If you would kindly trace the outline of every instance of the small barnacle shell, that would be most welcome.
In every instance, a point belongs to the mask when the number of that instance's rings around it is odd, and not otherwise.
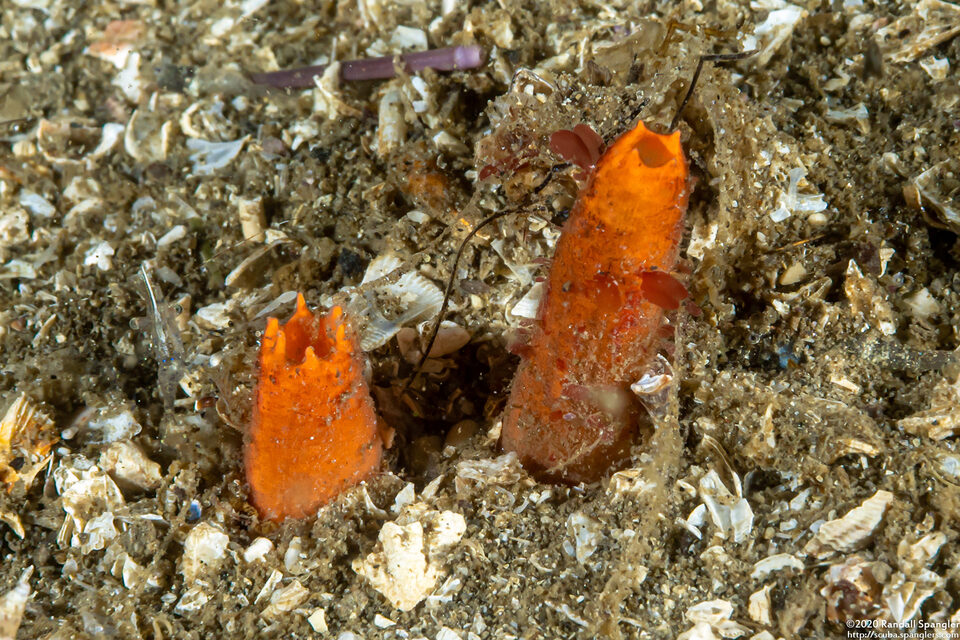
[[[61,499],[62,507],[66,516],[57,536],[58,545],[62,548],[69,546],[79,548],[84,552],[103,548],[108,541],[117,535],[113,513],[124,505],[122,493],[110,477],[81,455],[67,460],[62,460],[53,473],[54,482]]]
[[[955,232],[960,231],[960,191],[956,190],[957,178],[960,173],[960,161],[956,158],[949,158],[932,166],[913,178],[910,183],[916,190],[926,208],[936,214],[940,220]]]
[[[836,552],[847,553],[858,549],[865,545],[880,524],[887,507],[893,500],[893,494],[879,489],[875,494],[841,518],[824,523],[813,538],[808,542],[804,549],[805,553],[822,559]]]
[[[947,538],[943,532],[934,532],[926,535],[916,542],[911,543],[904,539],[898,544],[897,555],[900,569],[909,575],[919,575],[928,564],[936,557]]]

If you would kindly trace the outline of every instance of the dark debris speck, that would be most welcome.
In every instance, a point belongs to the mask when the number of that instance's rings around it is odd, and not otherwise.
[[[337,264],[344,277],[350,279],[359,279],[363,274],[369,261],[362,256],[347,249],[342,249],[339,254],[337,260]]]

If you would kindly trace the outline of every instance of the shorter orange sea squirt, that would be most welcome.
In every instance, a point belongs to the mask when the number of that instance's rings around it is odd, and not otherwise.
[[[629,387],[643,375],[661,343],[664,309],[675,309],[687,291],[670,273],[676,265],[689,193],[688,168],[677,131],[670,135],[656,134],[641,123],[614,142],[600,158],[562,231],[529,342],[521,350],[522,359],[503,416],[501,443],[505,450],[516,452],[524,466],[545,480],[573,483],[594,481],[627,458],[646,413]],[[589,160],[590,150],[585,148],[580,155]]]
[[[251,425],[244,446],[244,462],[252,502],[264,519],[277,520],[311,515],[346,489],[359,483],[380,470],[382,446],[374,405],[363,375],[363,355],[356,336],[346,321],[341,306],[334,307],[325,315],[318,317],[309,311],[302,295],[298,295],[296,312],[281,328],[277,319],[269,318],[261,343],[259,375]]]

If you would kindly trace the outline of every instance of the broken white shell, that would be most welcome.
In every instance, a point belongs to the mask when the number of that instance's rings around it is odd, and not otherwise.
[[[510,452],[491,460],[489,459],[468,460],[458,463],[456,480],[458,481],[457,488],[458,492],[465,487],[467,480],[481,485],[492,484],[504,485],[516,482],[525,475],[524,471],[515,452]]]
[[[845,276],[844,291],[851,305],[851,310],[855,316],[861,316],[868,325],[877,328],[884,335],[893,335],[897,329],[896,319],[893,309],[881,287],[872,276],[864,275],[855,261],[850,259]]]
[[[174,609],[174,613],[178,615],[183,616],[198,612],[206,604],[210,597],[204,590],[202,585],[195,585],[186,591],[181,597]]]
[[[855,555],[846,559],[843,563],[831,565],[829,570],[824,576],[826,583],[819,593],[825,598],[827,619],[834,622],[844,622],[851,613],[858,616],[871,614],[879,607],[880,583],[873,571],[882,570],[880,563],[868,562],[859,556]]]
[[[136,160],[145,164],[165,161],[169,153],[170,144],[173,133],[173,123],[162,118],[154,112],[146,111],[142,112],[142,107],[133,112],[126,126],[124,133],[124,148],[127,153]]]
[[[244,560],[249,563],[257,561],[262,561],[269,552],[274,548],[274,544],[268,539],[264,537],[258,537],[244,550],[243,555]]]
[[[898,544],[897,555],[900,568],[907,575],[920,574],[924,568],[935,558],[947,538],[943,532],[934,532],[926,535],[913,544],[904,539]]]
[[[53,473],[55,486],[61,497],[61,501],[66,517],[57,535],[58,545],[62,548],[69,546],[90,550],[100,548],[117,533],[113,523],[113,512],[125,505],[122,493],[110,477],[81,455],[68,460],[62,460]],[[86,538],[80,534],[89,534]]]
[[[143,490],[153,490],[159,487],[162,481],[159,464],[149,459],[139,447],[130,441],[126,440],[112,443],[101,455],[99,459],[99,465],[119,481],[127,483]]]
[[[187,148],[191,151],[190,159],[193,163],[193,171],[199,175],[208,175],[229,165],[239,154],[243,146],[250,136],[248,135],[236,140],[224,142],[210,142],[205,140],[193,138],[187,138],[186,143]]]
[[[112,269],[112,257],[115,252],[111,244],[106,241],[102,241],[87,250],[84,257],[84,266],[96,266],[103,271],[108,271]]]
[[[643,467],[632,467],[617,472],[612,475],[610,479],[610,483],[607,490],[608,494],[613,494],[614,498],[620,498],[627,495],[635,496],[645,492],[656,487],[657,483],[649,479],[650,474],[648,469]]]
[[[863,502],[860,506],[853,509],[841,518],[824,523],[804,548],[805,553],[822,559],[836,552],[852,552],[865,545],[880,524],[886,509],[893,499],[893,494],[879,489],[875,494]]]
[[[735,609],[730,602],[718,599],[700,603],[687,609],[683,617],[690,622],[695,623],[693,627],[678,636],[678,640],[699,640],[707,638],[714,638],[718,635],[723,638],[737,638],[749,633],[749,629],[730,619]]]
[[[794,555],[786,553],[781,553],[766,557],[755,563],[751,578],[756,579],[760,579],[773,572],[789,568],[800,570],[804,570],[804,563]]]
[[[876,32],[877,40],[885,58],[894,62],[905,62],[914,60],[928,50],[960,33],[960,6],[940,0],[921,0],[914,5],[911,13],[898,19]]]
[[[893,621],[899,624],[905,624],[917,616],[924,601],[943,588],[946,582],[944,578],[930,570],[924,569],[919,574],[909,577],[900,572],[896,573],[883,587],[883,601]]]
[[[404,119],[404,108],[400,91],[391,88],[383,94],[379,105],[378,144],[377,148],[378,154],[381,158],[385,158],[406,140],[406,123]]]
[[[223,330],[228,328],[232,321],[231,315],[236,305],[236,301],[232,300],[224,303],[214,303],[201,308],[196,311],[194,318],[198,325],[202,328],[212,330]]]
[[[909,433],[925,435],[930,438],[940,440],[960,432],[960,377],[953,381],[945,380],[938,384],[932,393],[931,406],[928,410],[918,412],[898,421],[898,425]]]
[[[433,344],[430,350],[429,357],[434,358],[445,356],[455,352],[470,342],[471,335],[467,330],[453,322],[447,321],[443,321],[440,326]]]
[[[191,529],[184,541],[184,552],[182,558],[181,569],[186,583],[191,584],[200,576],[205,569],[214,569],[225,556],[229,538],[221,529],[206,522],[202,522]]]
[[[751,594],[748,601],[748,614],[752,620],[761,624],[768,626],[772,625],[771,612],[771,601],[770,592],[774,586],[767,585],[759,590]]]
[[[753,33],[744,39],[743,45],[746,50],[760,48],[759,54],[754,58],[758,66],[763,66],[767,64],[774,54],[790,37],[799,21],[808,15],[808,11],[798,6],[784,3],[780,6],[769,12],[765,20],[756,26]]]
[[[369,264],[359,287],[344,290],[352,296],[347,308],[354,317],[360,317],[359,330],[362,348],[367,352],[385,344],[406,325],[434,318],[439,311],[443,298],[443,291],[419,273],[411,271],[398,276],[396,273],[404,263],[396,256],[388,253],[377,257]]]
[[[25,530],[18,514],[13,511],[4,510],[0,510],[0,522],[6,523],[20,539],[24,539],[25,535]]]
[[[307,599],[311,592],[303,586],[298,580],[295,580],[284,588],[278,589],[271,594],[270,598],[270,602],[261,615],[265,618],[270,619],[276,618],[283,614],[291,611]]]
[[[542,282],[535,282],[519,301],[511,308],[510,313],[513,317],[532,319],[536,318],[542,296],[545,290],[545,284]]]
[[[329,630],[326,620],[325,610],[322,608],[316,608],[307,619],[308,622],[315,632],[325,635]]]
[[[745,498],[735,496],[725,487],[716,470],[712,470],[699,481],[699,493],[715,526],[719,529],[721,533],[732,532],[734,542],[739,543],[745,540],[752,528],[754,516],[751,507]]]
[[[295,574],[299,573],[301,569],[302,541],[301,536],[294,536],[289,543],[283,557],[284,566],[288,573]]]
[[[32,214],[44,218],[50,218],[57,214],[57,209],[45,198],[39,194],[28,189],[22,189],[20,193],[19,204]]]
[[[426,533],[422,522],[417,521],[401,526],[394,522],[386,522],[380,530],[377,548],[362,560],[358,559],[353,562],[353,570],[363,577],[395,607],[403,612],[411,610],[432,592],[438,579],[443,574],[446,552],[461,539],[466,529],[466,522],[462,515],[446,511],[427,513],[425,520],[428,526]]]
[[[114,406],[110,405],[99,409],[96,414],[86,425],[84,431],[84,438],[86,442],[97,444],[103,444],[132,438],[141,432],[141,426],[127,405]]]
[[[960,228],[960,194],[956,188],[957,178],[960,173],[960,159],[951,157],[938,163],[927,169],[912,179],[911,183],[915,187],[925,206],[931,210],[948,226],[956,233]]]
[[[569,516],[566,523],[568,535],[572,537],[574,542],[574,555],[580,564],[584,564],[595,552],[603,538],[602,529],[602,523],[578,511]]]
[[[7,640],[13,640],[17,635],[25,608],[31,593],[29,581],[34,569],[31,565],[24,570],[15,586],[0,598],[0,639]]]

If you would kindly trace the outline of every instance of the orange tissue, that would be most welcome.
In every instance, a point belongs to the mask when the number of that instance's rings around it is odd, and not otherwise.
[[[688,168],[677,131],[670,135],[656,134],[641,123],[623,135],[602,155],[562,231],[533,329],[519,366],[503,416],[501,443],[505,450],[516,452],[525,467],[545,480],[573,483],[595,480],[626,459],[645,413],[629,386],[640,378],[660,345],[664,309],[675,308],[687,291],[668,273],[675,267],[689,193]]]
[[[296,312],[282,328],[276,318],[270,318],[261,342],[259,375],[251,424],[244,449],[244,462],[252,502],[264,519],[278,520],[311,515],[346,489],[357,484],[378,471],[381,462],[382,448],[374,406],[363,373],[363,353],[339,306],[319,318],[309,311],[302,295],[298,295]]]

